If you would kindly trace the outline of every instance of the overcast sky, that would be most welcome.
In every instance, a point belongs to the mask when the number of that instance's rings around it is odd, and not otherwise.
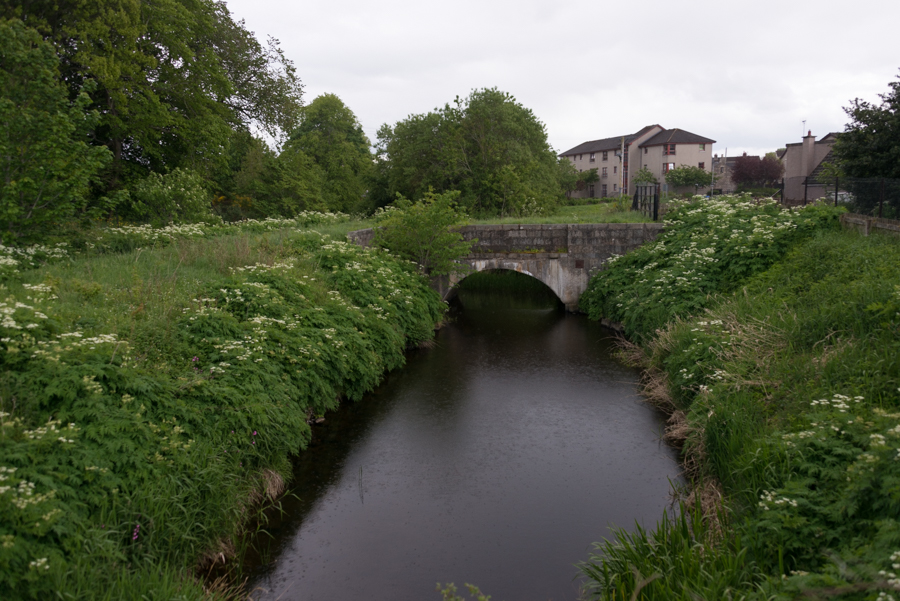
[[[323,93],[335,93],[354,111],[372,142],[382,123],[392,124],[411,114],[427,112],[477,88],[495,87],[512,94],[545,124],[551,145],[560,153],[584,141],[632,133],[649,124],[684,129],[716,140],[715,152],[760,154],[800,140],[804,120],[815,136],[842,130],[847,121],[843,108],[855,97],[875,102],[900,72],[900,4],[897,0],[741,1],[548,1],[538,0],[500,1],[356,0],[305,2],[282,0],[226,0],[231,12],[263,41],[268,35],[276,36],[304,82],[306,103]]]

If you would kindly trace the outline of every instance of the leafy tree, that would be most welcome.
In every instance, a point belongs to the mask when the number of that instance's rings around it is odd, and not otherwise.
[[[301,151],[308,155],[322,171],[322,195],[324,203],[330,210],[352,212],[360,210],[373,170],[373,156],[370,150],[370,143],[355,115],[336,95],[326,94],[318,97],[302,110],[300,126],[292,132],[289,143],[292,149]]]
[[[434,276],[445,275],[466,270],[457,260],[469,253],[474,241],[465,241],[462,236],[454,227],[465,224],[467,217],[455,204],[460,192],[453,191],[440,194],[428,190],[421,200],[414,203],[401,196],[379,217],[374,239],[374,243],[418,264],[424,274]]]
[[[633,175],[632,180],[635,184],[640,185],[656,184],[659,183],[658,180],[646,166],[644,166]]]
[[[737,157],[731,173],[731,178],[733,182],[741,186],[772,186],[782,177],[784,170],[782,162],[773,153],[769,153],[762,160],[755,156],[745,156]]]
[[[197,222],[214,220],[211,210],[211,194],[206,188],[203,179],[193,172],[177,168],[170,173],[163,175],[152,173],[133,187],[131,194],[133,211],[140,218],[158,225],[165,225],[172,222]]]
[[[152,171],[165,171],[184,166],[208,176],[225,160],[233,129],[257,130],[279,140],[297,124],[303,89],[293,67],[272,38],[263,47],[241,22],[234,22],[224,3],[211,0],[155,0],[151,2],[116,0],[89,3],[82,0],[14,0],[0,6],[0,17],[18,17],[54,44],[59,55],[61,75],[73,96],[88,79],[97,83],[90,95],[91,105],[101,116],[91,135],[95,144],[108,146],[114,159],[105,175],[108,186],[117,188]]]
[[[685,165],[671,170],[667,172],[665,178],[668,185],[676,187],[693,187],[708,186],[711,182],[713,177],[711,173],[698,167]]]
[[[890,91],[880,95],[881,104],[873,104],[856,98],[844,109],[851,120],[835,143],[833,151],[839,165],[849,177],[879,177],[900,178],[900,81],[889,82]]]
[[[52,46],[18,20],[0,20],[0,178],[0,219],[2,238],[8,242],[41,237],[50,223],[69,218],[86,207],[90,183],[97,172],[110,159],[108,150],[88,145],[87,131],[97,119],[96,112],[86,111],[90,100],[84,90],[70,103],[66,87],[59,81],[58,60]]]
[[[381,198],[399,193],[410,198],[420,198],[431,188],[442,191],[459,190],[459,203],[473,214],[504,214],[515,215],[552,210],[563,197],[565,174],[560,168],[558,159],[548,144],[544,125],[512,96],[496,89],[481,89],[473,92],[465,99],[456,98],[453,104],[424,115],[413,115],[391,127],[386,125],[379,130],[377,148],[380,167],[379,183],[386,189],[380,193]]]

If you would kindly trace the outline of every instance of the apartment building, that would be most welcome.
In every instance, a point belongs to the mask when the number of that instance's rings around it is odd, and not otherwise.
[[[711,172],[712,166],[712,146],[716,141],[679,129],[666,129],[658,125],[649,125],[632,134],[585,142],[558,155],[570,160],[579,172],[597,168],[599,179],[597,183],[588,185],[584,190],[571,192],[574,198],[616,196],[623,192],[630,195],[634,193],[633,174],[646,166],[661,184],[665,182],[665,174],[670,170],[685,165],[696,166]]]

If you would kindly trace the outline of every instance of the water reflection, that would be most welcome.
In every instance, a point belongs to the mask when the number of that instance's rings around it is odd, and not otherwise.
[[[611,360],[612,341],[599,325],[558,310],[553,300],[462,291],[456,321],[440,331],[435,348],[410,354],[406,368],[390,375],[378,390],[361,402],[342,409],[317,430],[315,445],[297,459],[295,487],[283,506],[286,518],[268,525],[274,540],[255,568],[256,599],[438,599],[435,582],[476,583],[495,600],[577,599],[576,563],[586,558],[590,543],[608,535],[609,524],[654,523],[668,502],[669,482],[678,473],[673,451],[659,444],[660,417],[638,399],[635,389],[637,374]]]

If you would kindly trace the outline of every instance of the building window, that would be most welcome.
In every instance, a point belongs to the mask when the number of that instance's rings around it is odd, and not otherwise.
[[[602,197],[606,197],[608,193],[608,189],[607,184],[602,184],[601,187],[601,193]]]
[[[674,144],[664,144],[663,154],[666,155],[675,155],[676,153],[676,145]]]
[[[608,167],[602,167],[602,177],[608,177],[608,171],[607,173]]]
[[[648,154],[648,149],[646,146],[644,149],[644,154]]]
[[[699,144],[699,150],[701,151],[705,151],[705,143],[701,144]]]
[[[664,163],[663,166],[663,172],[664,174],[669,172],[670,171],[675,169],[675,163]]]
[[[617,184],[613,184],[613,191],[614,193],[618,191],[618,187]]]
[[[603,151],[602,155],[602,159],[603,161],[607,161],[608,159],[608,151]]]
[[[584,156],[580,154],[578,157],[578,160],[582,160],[582,156]]]
[[[590,153],[590,162],[595,162],[595,153],[591,152],[593,153]]]
[[[595,188],[594,184],[590,184],[589,187],[589,196],[590,198],[594,198],[595,194]]]
[[[613,174],[616,174],[617,172],[617,166],[614,166],[613,169]]]
[[[719,169],[719,173],[723,174],[725,171],[725,167],[720,167]]]
[[[699,162],[698,167],[701,169],[705,169],[705,162]]]

